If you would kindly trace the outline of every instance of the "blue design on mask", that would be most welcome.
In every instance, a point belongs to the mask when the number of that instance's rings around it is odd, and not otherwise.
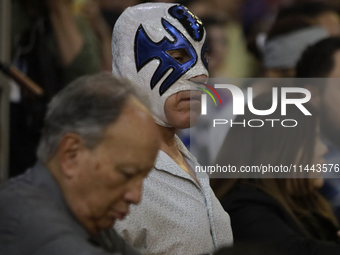
[[[201,41],[203,37],[204,33],[203,25],[201,20],[184,6],[182,5],[176,5],[168,9],[169,14],[180,22],[192,38],[196,41]]]
[[[137,72],[138,72],[147,64],[154,59],[158,59],[160,63],[153,76],[150,83],[151,89],[153,89],[156,85],[168,71],[170,68],[172,71],[162,83],[159,89],[160,96],[162,95],[184,74],[193,66],[196,64],[198,58],[195,50],[189,41],[185,38],[183,34],[166,20],[162,18],[162,24],[168,33],[173,37],[174,41],[172,42],[167,38],[165,37],[157,43],[153,42],[146,33],[142,25],[138,28],[135,39],[135,57]],[[191,58],[191,59],[182,64],[178,62],[167,53],[168,50],[185,49]]]

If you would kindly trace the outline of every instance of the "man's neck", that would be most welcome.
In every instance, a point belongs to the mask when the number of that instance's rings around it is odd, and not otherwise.
[[[165,153],[187,172],[190,171],[184,167],[183,168],[184,161],[185,161],[182,154],[181,153],[177,147],[175,143],[175,136],[176,130],[175,128],[171,128],[160,126],[158,126],[161,133],[161,147],[160,149]]]
[[[182,154],[175,144],[175,137],[176,129],[174,128],[170,128],[159,126],[158,126],[161,133],[161,140],[162,138],[161,145],[161,150],[168,155],[171,159],[175,161],[178,166],[180,167],[192,177],[198,183],[197,179],[194,173],[193,174],[191,170],[189,165],[184,158]]]
[[[174,153],[178,150],[175,144],[175,137],[176,129],[174,128],[165,127],[158,125],[158,129],[160,130],[161,136],[161,150],[168,154],[168,152],[171,153],[171,152]]]

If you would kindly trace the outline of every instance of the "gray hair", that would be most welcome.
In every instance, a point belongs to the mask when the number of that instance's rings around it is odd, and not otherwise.
[[[104,73],[98,75],[81,77],[70,84],[56,95],[49,104],[40,141],[37,152],[38,159],[45,163],[48,162],[56,151],[64,134],[71,132],[79,134],[84,140],[86,145],[89,149],[93,149],[101,140],[104,129],[115,122],[119,117],[124,107],[127,100],[133,95],[148,107],[148,103],[144,98],[140,98],[133,89],[131,82],[125,79],[119,79],[108,73]]]

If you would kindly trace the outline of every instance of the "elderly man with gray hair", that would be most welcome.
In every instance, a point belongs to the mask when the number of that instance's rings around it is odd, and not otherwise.
[[[136,95],[128,81],[118,79],[109,74],[103,74],[78,79],[55,96],[49,106],[38,151],[39,162],[22,175],[5,183],[0,190],[0,255],[60,255],[94,254],[98,255],[113,254],[140,254],[122,240],[111,227],[117,219],[123,219],[129,211],[129,205],[140,203],[143,180],[152,168],[159,148],[159,134],[152,117],[146,107],[141,103],[142,99]]]

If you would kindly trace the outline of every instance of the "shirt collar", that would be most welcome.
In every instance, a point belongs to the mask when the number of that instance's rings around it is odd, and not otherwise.
[[[197,184],[190,175],[185,172],[173,159],[164,152],[160,150],[156,159],[155,165],[155,169],[158,170],[166,172],[179,177],[187,179],[193,182],[197,185]],[[175,144],[176,146],[185,158],[190,166],[192,167],[195,172],[195,166],[199,166],[199,164],[197,160],[188,150],[177,135],[175,135]],[[209,184],[208,176],[202,176],[202,174],[201,173],[199,178],[197,175],[198,182],[199,181],[201,186],[203,186],[205,182],[204,180],[207,179]]]

